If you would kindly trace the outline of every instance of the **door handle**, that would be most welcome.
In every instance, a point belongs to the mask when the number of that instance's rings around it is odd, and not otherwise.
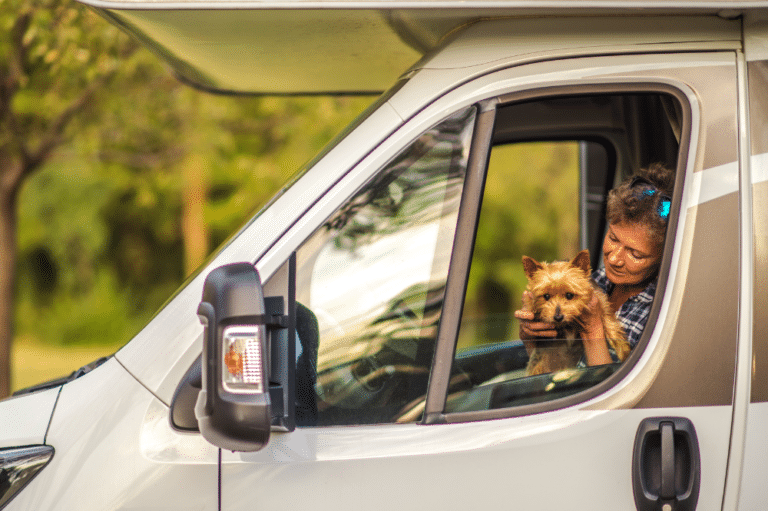
[[[678,417],[657,417],[643,420],[639,425],[635,439],[632,467],[633,490],[637,511],[694,511],[698,498],[700,479],[700,459],[698,441],[693,423],[689,419]]]

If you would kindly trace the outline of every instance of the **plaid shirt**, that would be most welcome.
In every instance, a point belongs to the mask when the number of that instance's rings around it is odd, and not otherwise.
[[[616,314],[617,318],[624,329],[627,336],[627,340],[632,349],[636,346],[642,334],[650,313],[651,308],[657,285],[656,280],[652,280],[641,293],[628,299]],[[592,278],[595,284],[608,296],[613,289],[615,285],[608,279],[604,268],[601,268],[592,273]],[[609,349],[610,354],[614,362],[620,362],[613,349]],[[586,367],[586,358],[584,355],[579,362],[578,367]]]
[[[656,290],[657,284],[656,280],[652,280],[641,293],[628,299],[622,306],[616,315],[625,331],[631,348],[635,347],[641,336],[648,319]],[[592,278],[596,285],[609,296],[615,285],[607,279],[605,269],[601,268],[593,273]]]

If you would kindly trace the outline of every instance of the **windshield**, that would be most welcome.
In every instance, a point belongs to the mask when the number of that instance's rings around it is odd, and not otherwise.
[[[407,79],[403,78],[373,102],[359,115],[330,141],[317,155],[301,167],[287,182],[257,213],[253,215],[238,229],[231,234],[218,248],[214,250],[198,268],[188,276],[172,295],[162,304],[151,318],[150,322],[183,290],[208,267],[210,262],[220,255],[238,236],[246,230],[258,219],[303,176],[319,161],[327,155],[335,146],[360,125],[407,83]]]

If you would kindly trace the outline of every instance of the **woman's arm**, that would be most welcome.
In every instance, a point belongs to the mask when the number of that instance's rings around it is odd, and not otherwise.
[[[598,311],[598,298],[594,294],[590,304],[589,312],[585,320],[584,331],[582,340],[585,352],[586,360],[588,366],[609,364],[614,362],[609,352],[601,317]]]

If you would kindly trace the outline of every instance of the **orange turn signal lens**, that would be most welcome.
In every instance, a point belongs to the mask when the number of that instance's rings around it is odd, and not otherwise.
[[[264,376],[263,359],[260,330],[261,327],[241,326],[226,327],[223,333],[222,382],[225,389],[231,392],[245,393],[258,392],[264,392]]]

